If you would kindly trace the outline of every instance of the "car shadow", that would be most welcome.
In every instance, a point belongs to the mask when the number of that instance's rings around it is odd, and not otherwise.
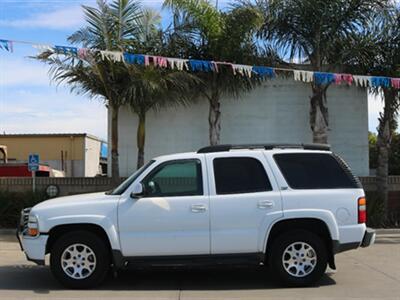
[[[146,291],[169,290],[239,290],[274,289],[282,287],[268,271],[264,268],[249,268],[227,267],[225,268],[193,269],[170,269],[166,268],[139,270],[127,270],[118,272],[117,276],[111,274],[101,286],[96,288],[96,290],[127,290]],[[29,265],[0,266],[0,290],[30,290],[38,294],[46,294],[54,290],[61,290],[65,289],[54,279],[48,267]],[[325,274],[320,282],[316,285],[309,288],[316,288],[322,286],[332,285],[336,283],[334,279],[329,274]]]

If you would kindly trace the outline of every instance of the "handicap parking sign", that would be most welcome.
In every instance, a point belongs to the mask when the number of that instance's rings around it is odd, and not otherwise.
[[[33,172],[38,171],[39,167],[39,155],[37,154],[29,154],[28,163],[28,167],[29,171]]]

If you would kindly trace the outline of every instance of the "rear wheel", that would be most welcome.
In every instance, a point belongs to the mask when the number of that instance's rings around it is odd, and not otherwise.
[[[327,249],[322,239],[317,235],[311,232],[303,230],[298,230],[285,233],[274,240],[270,249],[270,265],[274,271],[285,284],[292,286],[308,286],[318,281],[323,275],[327,266]]]
[[[88,288],[93,287],[99,284],[105,279],[110,267],[110,259],[109,250],[105,242],[94,233],[83,231],[74,231],[66,234],[57,239],[51,250],[50,261],[51,271],[58,281],[65,286],[71,288]]]

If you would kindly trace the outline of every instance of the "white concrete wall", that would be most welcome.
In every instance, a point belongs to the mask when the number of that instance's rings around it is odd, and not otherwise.
[[[258,143],[269,142],[310,143],[312,139],[311,131],[309,125],[309,97],[311,93],[311,89],[309,85],[285,79],[275,79],[237,100],[233,99],[224,99],[221,104],[222,120],[221,143]],[[368,116],[367,91],[352,87],[330,86],[328,90],[328,101],[330,116],[330,124],[329,141],[334,151],[341,155],[350,165],[357,175],[368,175]],[[208,144],[208,101],[199,101],[198,103],[186,108],[173,108],[156,112],[149,112],[147,117],[145,157],[146,161],[158,155],[187,151],[193,151]],[[137,157],[136,142],[137,117],[127,107],[120,110],[119,121],[119,138],[120,176],[127,176],[135,170]]]
[[[99,174],[100,158],[101,141],[96,140],[89,137],[85,137],[85,171],[84,176],[87,177],[93,177]]]

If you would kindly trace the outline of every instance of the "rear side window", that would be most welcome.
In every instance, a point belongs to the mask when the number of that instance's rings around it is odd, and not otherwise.
[[[264,168],[260,161],[256,159],[247,157],[232,157],[230,158],[215,158],[213,162],[216,188],[217,194],[227,194],[250,193],[268,191],[273,190]]]
[[[284,154],[275,154],[274,158],[287,182],[292,189],[325,189],[348,188],[359,188],[357,181],[352,175],[351,172],[332,155],[319,153],[288,153]]]

